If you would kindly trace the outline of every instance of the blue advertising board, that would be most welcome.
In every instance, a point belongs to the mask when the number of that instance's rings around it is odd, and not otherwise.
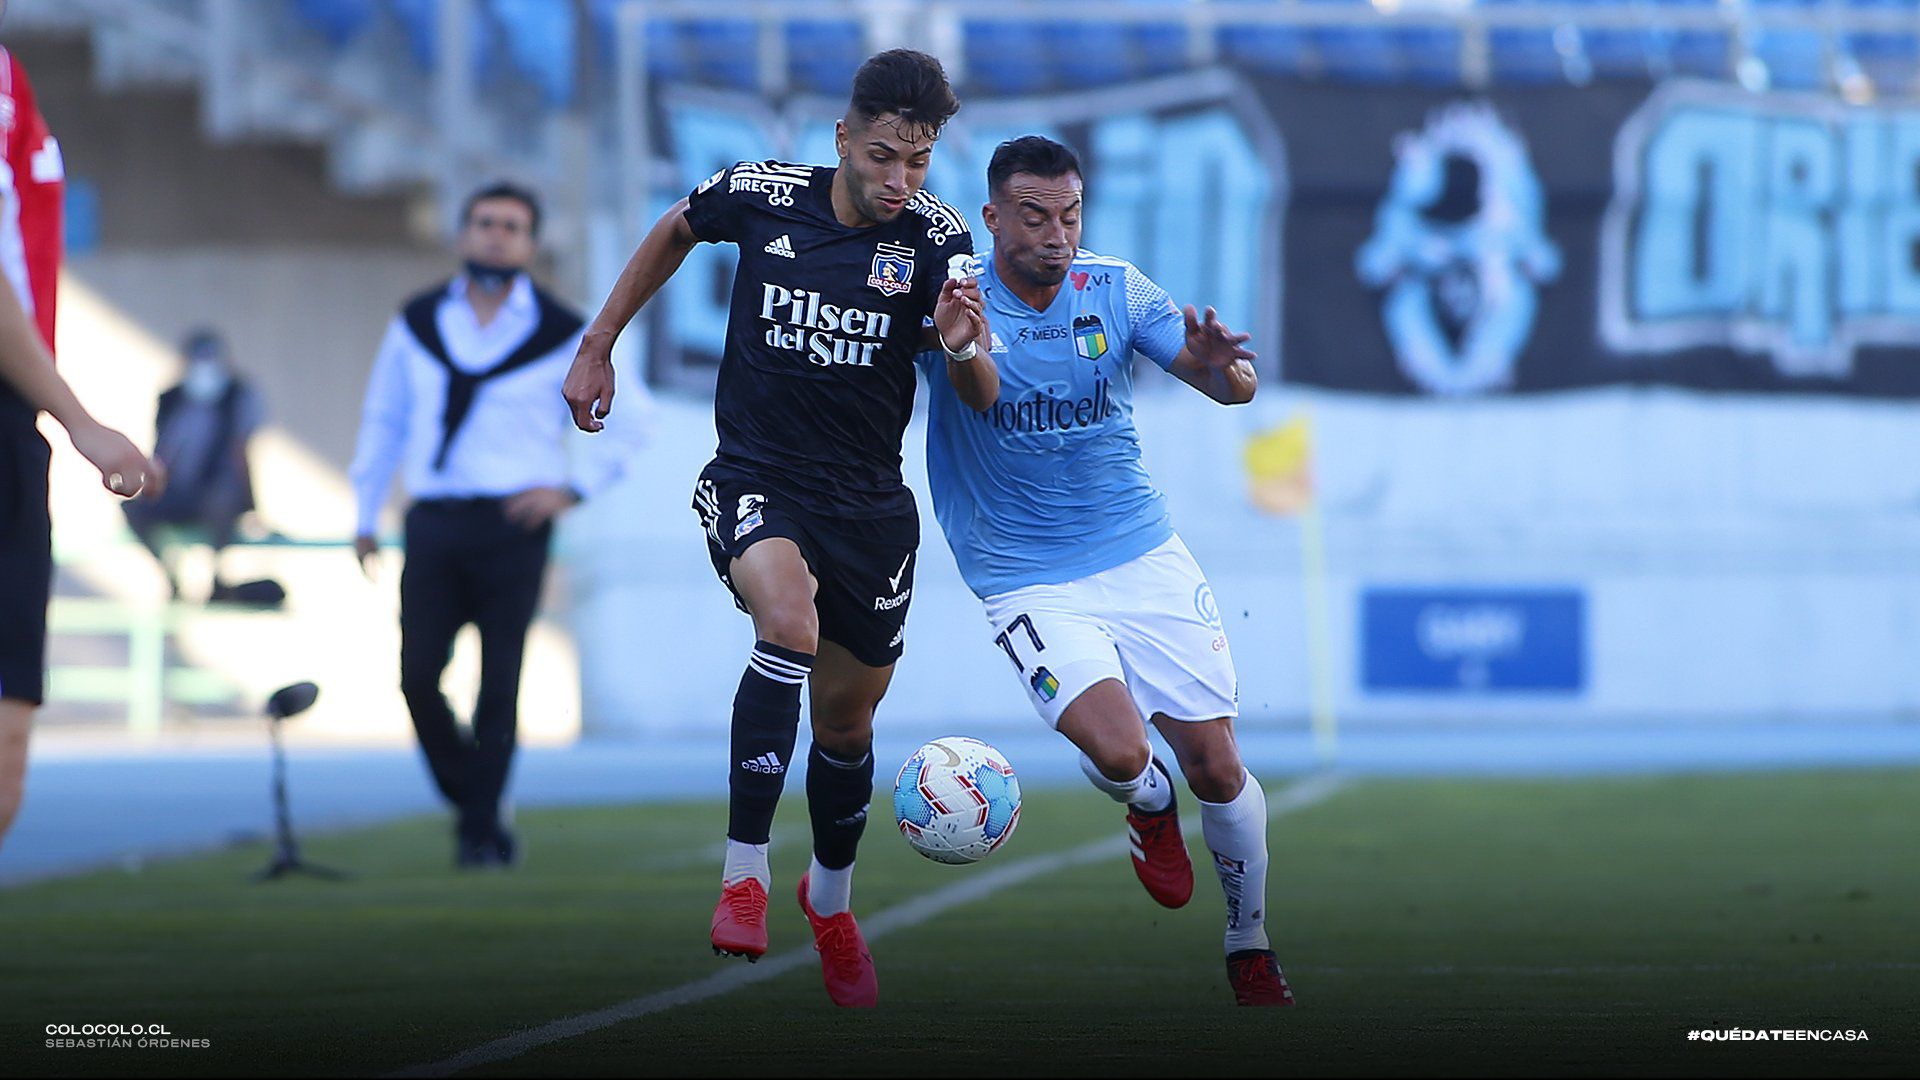
[[[1367,692],[1489,693],[1508,692],[1578,693],[1586,684],[1586,618],[1584,593],[1571,588],[1434,588],[1378,587],[1363,591],[1361,619],[1361,685]]]

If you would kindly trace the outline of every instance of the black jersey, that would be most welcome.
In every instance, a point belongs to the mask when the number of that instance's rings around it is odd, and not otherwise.
[[[893,221],[859,229],[840,224],[830,202],[836,168],[768,162],[740,162],[706,180],[690,195],[686,220],[702,241],[737,243],[740,251],[716,396],[717,464],[762,478],[824,512],[864,518],[908,512],[913,501],[902,480],[900,451],[915,389],[914,359],[953,254],[973,252],[971,232],[961,214],[923,189]]]

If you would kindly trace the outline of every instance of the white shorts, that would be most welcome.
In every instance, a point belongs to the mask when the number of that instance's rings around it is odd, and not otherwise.
[[[1060,716],[1079,695],[1103,679],[1117,679],[1127,686],[1143,718],[1162,714],[1184,722],[1238,716],[1238,682],[1216,600],[1204,575],[1177,535],[1149,553],[1100,573],[1065,583],[1028,586],[985,598],[983,602],[998,644],[1015,665],[1031,703],[1049,726],[1057,727]]]

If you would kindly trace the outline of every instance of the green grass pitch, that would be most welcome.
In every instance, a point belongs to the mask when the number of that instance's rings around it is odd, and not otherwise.
[[[1920,1065],[1920,772],[1879,771],[1560,780],[1359,780],[1273,823],[1269,926],[1300,1003],[1291,1010],[1235,1010],[1220,963],[1220,896],[1196,836],[1196,900],[1180,912],[1157,909],[1135,882],[1123,854],[1044,874],[876,940],[882,1009],[840,1014],[827,1004],[814,962],[717,997],[594,1030],[472,1069],[468,1075],[1486,1075],[1912,1075]],[[455,874],[446,822],[425,818],[312,839],[307,856],[355,872],[350,883],[246,880],[267,858],[260,846],[0,891],[0,1075],[376,1075],[442,1060],[505,1035],[700,980],[744,962],[713,958],[704,938],[717,886],[724,807],[702,803],[523,812],[524,865],[513,873]],[[939,867],[911,853],[878,804],[856,877],[856,911],[865,917],[997,868],[1114,835],[1120,813],[1090,789],[1030,791],[1019,829],[1006,848],[978,867]],[[791,891],[806,857],[804,802],[790,791],[775,833],[772,955],[811,946]],[[174,1036],[209,1040],[207,1049],[46,1048],[46,1024],[164,1023]],[[1692,1028],[1865,1029],[1866,1043],[1688,1043]]]

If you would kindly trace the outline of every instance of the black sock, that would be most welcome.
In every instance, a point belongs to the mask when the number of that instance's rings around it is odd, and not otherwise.
[[[731,762],[728,838],[744,843],[767,844],[772,822],[796,742],[800,705],[800,689],[810,671],[814,656],[758,640],[734,699],[731,735]]]
[[[857,762],[843,761],[826,754],[816,742],[809,752],[806,786],[813,831],[815,857],[823,868],[835,870],[852,865],[866,824],[873,787],[874,763],[870,748]]]

